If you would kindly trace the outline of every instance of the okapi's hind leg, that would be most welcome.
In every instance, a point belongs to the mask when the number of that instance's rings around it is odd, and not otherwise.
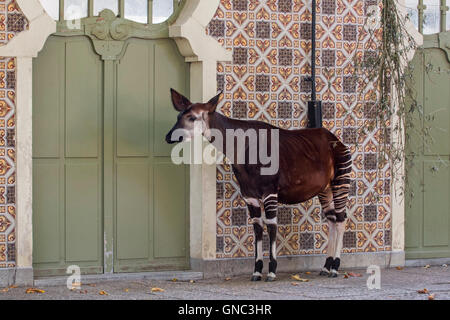
[[[261,215],[261,208],[248,204],[249,212],[250,212],[250,216],[253,220],[254,233],[255,239],[254,241],[255,245],[255,263],[254,272],[251,278],[251,281],[262,281],[263,257],[263,223]]]
[[[270,194],[263,199],[264,207],[263,218],[266,225],[269,236],[270,248],[270,253],[269,272],[267,276],[266,281],[274,281],[276,278],[277,260],[276,236],[277,238],[277,217],[278,195],[276,194]]]
[[[330,277],[337,277],[339,266],[340,268],[340,257],[342,249],[346,222],[347,217],[346,210],[350,185],[350,176],[352,163],[350,150],[341,143],[336,149],[336,173],[331,185],[333,200],[335,211],[335,227],[334,244],[333,246],[334,252],[332,253],[334,257],[331,267]]]
[[[336,233],[335,224],[336,218],[336,214],[334,206],[332,190],[330,186],[319,194],[318,197],[321,204],[323,217],[327,218],[329,231],[327,250],[328,257],[327,257],[324,265],[320,272],[320,275],[325,276],[329,276],[331,272],[331,269],[334,259]]]

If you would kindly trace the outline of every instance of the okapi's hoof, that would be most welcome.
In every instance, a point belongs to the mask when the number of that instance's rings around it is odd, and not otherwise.
[[[334,271],[330,272],[329,277],[332,278],[337,278],[338,276],[338,275],[337,271],[332,270]]]
[[[330,272],[328,271],[321,270],[323,271],[320,271],[319,275],[322,276],[329,276],[330,274]]]
[[[262,279],[262,277],[258,275],[254,275],[251,277],[251,281],[253,282],[257,281],[261,281]]]
[[[271,272],[267,275],[266,282],[272,282],[276,280],[276,275],[272,272]]]

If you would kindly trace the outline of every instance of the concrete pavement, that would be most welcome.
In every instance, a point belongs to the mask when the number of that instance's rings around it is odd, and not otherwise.
[[[450,268],[443,266],[433,266],[428,268],[420,267],[408,267],[401,270],[395,269],[381,269],[381,288],[369,290],[366,284],[369,274],[364,270],[350,270],[348,278],[342,274],[336,279],[319,276],[317,272],[306,273],[302,272],[298,274],[301,279],[307,279],[308,283],[297,281],[292,278],[292,274],[282,273],[278,275],[278,280],[272,283],[260,282],[249,282],[250,275],[240,276],[229,279],[221,278],[191,281],[187,278],[175,281],[142,279],[138,280],[100,280],[100,282],[82,278],[80,289],[70,290],[64,285],[44,285],[35,287],[46,292],[40,293],[26,293],[27,288],[23,287],[11,288],[0,288],[0,300],[19,299],[63,299],[72,300],[87,299],[91,300],[126,299],[160,300],[165,299],[186,299],[190,300],[205,299],[223,300],[228,299],[234,300],[255,299],[259,300],[272,299],[341,299],[345,300],[366,299],[386,299],[390,300],[407,299],[427,300],[430,294],[434,294],[434,300],[450,299]],[[429,294],[420,294],[418,290],[428,289]],[[152,288],[160,288],[164,290],[160,292],[152,292]]]

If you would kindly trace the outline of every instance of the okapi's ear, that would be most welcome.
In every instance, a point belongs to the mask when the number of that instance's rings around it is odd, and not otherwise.
[[[215,112],[217,106],[219,102],[221,96],[223,92],[224,91],[220,91],[218,94],[207,102],[208,110],[209,113],[211,113]]]
[[[170,90],[171,92],[171,97],[174,108],[178,111],[181,112],[187,109],[192,104],[189,99],[179,93],[175,90],[171,88]]]

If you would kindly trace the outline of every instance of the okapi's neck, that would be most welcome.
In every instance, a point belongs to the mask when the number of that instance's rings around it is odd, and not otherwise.
[[[235,130],[237,129],[241,129],[245,130],[248,129],[249,125],[246,121],[238,120],[229,118],[217,112],[215,112],[209,115],[208,123],[209,129],[215,129],[221,132],[222,138],[223,136],[223,141],[222,145],[218,145],[217,142],[213,145],[227,156],[226,147],[226,130],[231,129]]]
[[[209,122],[208,124],[210,129],[214,129],[219,130],[224,138],[226,135],[226,129],[235,129],[239,128],[234,122],[236,121],[216,112],[215,112],[209,115]]]

